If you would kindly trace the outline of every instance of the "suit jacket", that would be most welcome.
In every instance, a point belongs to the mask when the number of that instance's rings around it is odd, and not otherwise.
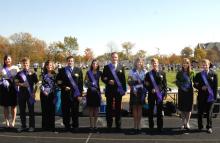
[[[30,70],[29,70],[27,74],[25,71],[24,75],[25,73],[28,82],[30,86],[31,91],[35,90],[34,89],[34,85],[38,82],[38,78],[36,73]],[[29,88],[20,86],[19,89],[19,94],[23,95],[23,94],[25,95],[29,95],[28,89]],[[23,70],[17,73],[17,74],[15,78],[16,81],[17,79],[19,83],[24,83],[24,82],[21,76],[20,77],[21,72],[23,72]]]
[[[61,92],[64,93],[65,93],[65,89],[66,87],[70,87],[72,91],[73,90],[75,89],[72,89],[72,86],[70,81],[68,77],[67,76],[65,69],[66,68],[62,68],[62,70],[61,68],[56,78],[56,82],[59,87],[61,87]],[[77,67],[74,67],[72,72],[71,73],[73,79],[78,87],[79,90],[82,95],[83,89],[83,74],[81,69]]]
[[[160,91],[163,95],[164,97],[167,93],[167,83],[166,76],[165,72],[161,71],[157,71],[157,72],[153,70],[152,69],[153,76],[156,83],[157,84]],[[154,95],[152,96],[156,96],[156,93],[152,93],[152,89],[154,89],[154,87],[149,74],[151,72],[148,72],[145,77],[145,86],[148,91],[148,95],[150,96]]]
[[[115,93],[117,91],[117,87],[118,87],[114,78],[110,69],[108,65],[105,65],[103,71],[102,77],[101,78],[104,83],[105,83],[106,87],[105,89],[107,90],[105,91],[107,95],[111,93]],[[118,76],[119,81],[120,81],[124,91],[126,91],[126,86],[125,71],[123,66],[122,66],[119,62],[115,71],[117,76]],[[114,80],[115,82],[115,84],[114,85],[110,85],[109,82],[110,80]]]
[[[194,79],[194,86],[197,90],[198,88],[198,99],[201,99],[208,98],[209,93],[208,90],[204,91],[203,89],[202,91],[202,87],[206,85],[205,84],[202,77],[201,72],[200,72],[198,73],[197,73]],[[212,70],[211,70],[208,72],[207,79],[210,86],[213,90],[214,96],[215,101],[217,97],[218,83],[218,78],[216,73]]]

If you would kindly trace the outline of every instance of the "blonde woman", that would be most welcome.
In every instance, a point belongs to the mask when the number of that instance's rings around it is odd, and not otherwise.
[[[134,123],[134,128],[136,134],[140,133],[141,129],[140,125],[142,114],[142,106],[145,102],[146,91],[143,85],[146,72],[143,67],[143,59],[139,58],[137,58],[134,63],[134,68],[131,70],[130,71],[128,77],[128,83],[130,87],[130,104],[133,115]]]
[[[176,84],[178,88],[178,107],[181,112],[181,116],[182,122],[181,129],[185,129],[189,130],[190,129],[190,125],[189,122],[191,114],[193,103],[193,91],[192,82],[194,77],[194,73],[191,69],[191,64],[189,59],[188,58],[184,58],[182,64],[182,70],[179,71],[176,76]]]

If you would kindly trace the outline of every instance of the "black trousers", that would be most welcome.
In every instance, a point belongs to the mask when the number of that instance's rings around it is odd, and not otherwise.
[[[212,128],[212,115],[214,106],[214,102],[207,102],[206,99],[198,99],[198,128],[201,129],[203,128],[203,114],[206,113],[207,122],[206,127],[207,129]]]
[[[29,101],[30,95],[28,93],[24,94],[22,94],[20,93],[18,98],[18,102],[19,106],[20,114],[21,123],[23,128],[26,128],[26,104],[28,105],[29,117],[29,127],[31,127],[35,128],[35,119],[34,108],[34,104],[30,104]]]
[[[116,128],[120,128],[121,126],[121,106],[122,96],[118,94],[109,94],[107,95],[106,96],[106,103],[107,101],[106,108],[106,113],[107,127],[111,128],[112,127],[113,119],[114,114],[115,116],[115,120]]]
[[[150,95],[148,96],[149,112],[149,128],[154,128],[154,120],[153,122],[154,110],[155,105],[156,103],[157,117],[157,127],[158,129],[162,129],[163,127],[163,113],[162,115],[163,107],[163,101],[158,103],[156,95]]]
[[[42,128],[48,130],[54,130],[55,128],[55,106],[53,102],[54,98],[54,94],[52,93],[47,96],[45,96],[41,91],[40,96],[41,103],[42,115]]]
[[[78,99],[74,97],[74,99],[71,95],[67,94],[62,94],[61,98],[61,102],[63,117],[63,123],[66,129],[70,128],[72,126],[74,128],[78,128],[79,126],[79,103]],[[70,124],[70,118],[72,118],[72,124]]]

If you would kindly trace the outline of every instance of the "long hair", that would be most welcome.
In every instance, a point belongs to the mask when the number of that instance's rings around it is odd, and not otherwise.
[[[142,71],[144,68],[144,62],[143,58],[138,57],[138,58],[135,59],[134,64],[134,68],[137,69],[137,64],[138,62],[142,62],[141,69]]]
[[[52,60],[47,60],[44,65],[43,70],[43,74],[47,74],[48,72],[47,67],[51,62],[53,65],[52,75],[53,74],[55,74],[54,68],[54,64]]]
[[[5,55],[3,61],[4,59],[3,64],[4,62],[3,67],[3,68],[7,67],[7,66],[5,61],[10,57],[11,59],[11,55]]]
[[[182,62],[182,71],[184,71],[183,64],[186,63],[188,64],[187,73],[189,74],[191,71],[191,63],[189,59],[188,58],[184,58]]]
[[[90,69],[92,72],[93,68],[93,63],[96,62],[97,62],[98,67],[97,67],[96,71],[99,71],[100,67],[99,66],[99,61],[97,59],[93,59],[90,66]]]

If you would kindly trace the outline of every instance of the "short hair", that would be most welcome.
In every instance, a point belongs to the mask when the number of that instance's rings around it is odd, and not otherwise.
[[[117,52],[112,52],[111,55],[111,57],[115,54],[119,55],[118,54]]]
[[[204,59],[203,58],[202,63],[208,63],[210,66],[210,62],[211,63],[209,59]]]
[[[30,62],[30,59],[28,57],[24,57],[21,61],[22,63],[26,62]]]
[[[159,62],[160,61],[156,58],[152,58],[151,61],[151,63],[155,62]]]
[[[66,62],[67,61],[70,59],[74,59],[74,57],[73,56],[69,56],[66,58]]]

